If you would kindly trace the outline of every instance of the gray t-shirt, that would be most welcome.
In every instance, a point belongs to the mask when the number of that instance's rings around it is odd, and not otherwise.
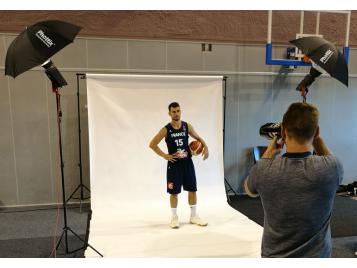
[[[334,198],[337,189],[342,180],[343,174],[343,166],[334,155],[318,156],[307,153],[289,153],[270,159],[261,159],[251,169],[248,181],[248,187],[251,193],[256,193],[260,195],[264,211],[264,229],[262,243],[262,257],[331,257],[331,240],[330,221]]]

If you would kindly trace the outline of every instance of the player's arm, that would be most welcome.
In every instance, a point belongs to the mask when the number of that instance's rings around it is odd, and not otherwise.
[[[174,159],[177,158],[176,155],[172,155],[164,153],[159,147],[158,145],[161,141],[162,139],[166,137],[167,133],[167,129],[165,127],[161,129],[160,130],[153,138],[150,143],[149,147],[157,154],[167,160],[171,162],[177,161]]]
[[[197,140],[201,142],[203,146],[203,150],[202,152],[203,158],[204,160],[208,158],[209,156],[208,146],[207,145],[205,141],[200,137],[191,124],[187,123],[188,127],[188,132],[190,136]]]

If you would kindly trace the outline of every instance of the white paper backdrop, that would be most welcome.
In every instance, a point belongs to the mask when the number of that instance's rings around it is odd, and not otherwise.
[[[163,256],[178,257],[209,256],[232,256],[232,254],[248,256],[259,256],[261,227],[249,220],[245,216],[230,208],[226,201],[224,185],[223,163],[222,100],[222,77],[123,75],[109,75],[87,74],[91,186],[91,202],[93,213],[89,242],[106,256],[115,257],[159,257]],[[206,228],[188,225],[189,209],[187,202],[187,193],[183,191],[179,198],[178,212],[182,227],[178,230],[171,230],[168,226],[170,218],[169,196],[166,192],[166,161],[154,153],[149,147],[149,142],[158,131],[170,121],[167,106],[174,101],[179,102],[182,110],[182,120],[191,123],[208,144],[210,156],[205,162],[201,157],[193,157],[198,184],[198,213],[210,223]],[[242,238],[245,244],[244,252],[236,249],[226,250],[223,241],[229,244],[241,242]],[[159,145],[163,151],[167,151],[165,141]],[[95,256],[92,250],[88,250],[85,256]],[[222,247],[215,246],[217,239]],[[244,225],[245,232],[236,231],[241,230]]]

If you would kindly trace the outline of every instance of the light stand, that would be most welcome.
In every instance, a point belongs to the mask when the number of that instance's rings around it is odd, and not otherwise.
[[[76,199],[80,201],[80,209],[81,211],[82,201],[85,200],[90,199],[90,196],[84,197],[84,189],[88,191],[88,193],[90,193],[90,189],[86,186],[83,184],[82,169],[82,156],[81,152],[82,148],[81,143],[81,129],[80,112],[80,108],[79,87],[79,79],[83,79],[85,78],[85,74],[83,74],[77,73],[77,108],[78,128],[79,149],[79,161],[78,165],[80,172],[80,183],[66,201],[67,204],[70,199]],[[78,190],[80,190],[80,197],[76,198],[73,197]]]
[[[306,96],[308,92],[308,88],[315,80],[315,79],[321,75],[321,72],[315,68],[311,66],[309,74],[307,74],[304,78],[298,85],[296,89],[298,91],[300,91],[301,95],[303,98],[303,103],[306,103]]]
[[[60,100],[60,91],[59,89],[63,86],[68,84],[53,63],[49,60],[42,65],[45,69],[46,74],[52,83],[52,89],[56,96],[57,117],[58,135],[60,154],[61,179],[62,185],[62,199],[63,207],[64,225],[62,233],[58,241],[56,247],[56,251],[64,238],[65,244],[65,253],[68,254],[76,252],[80,250],[85,249],[89,246],[93,250],[102,257],[104,256],[99,252],[86,241],[84,240],[69,227],[67,221],[67,211],[65,189],[64,170],[64,166],[62,150],[61,124],[62,113],[61,109]],[[71,251],[69,250],[68,237],[68,232],[72,233],[72,234],[85,244],[81,247]]]

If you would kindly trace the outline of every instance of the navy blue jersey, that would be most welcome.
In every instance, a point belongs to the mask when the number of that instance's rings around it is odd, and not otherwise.
[[[166,143],[168,148],[168,153],[171,154],[178,152],[178,157],[182,159],[189,158],[191,157],[191,153],[189,149],[189,145],[188,140],[189,140],[188,127],[187,123],[183,121],[181,121],[181,128],[179,129],[174,129],[171,124],[172,123],[168,123],[165,127],[167,130],[167,134],[165,140]]]

